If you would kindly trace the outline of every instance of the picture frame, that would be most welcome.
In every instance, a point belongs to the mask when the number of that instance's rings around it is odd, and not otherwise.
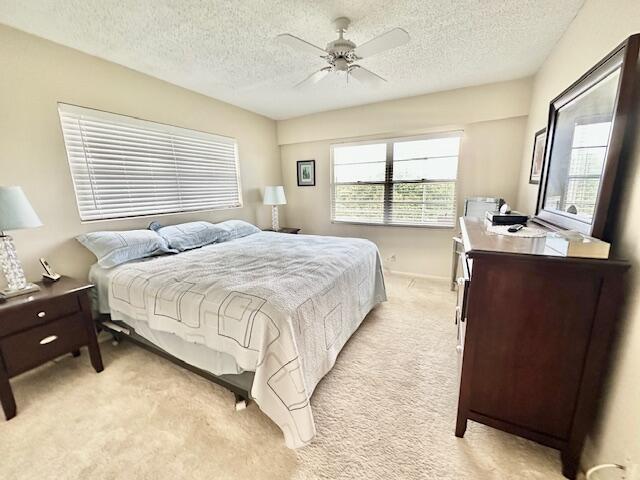
[[[546,128],[544,128],[535,132],[530,173],[529,184],[540,184],[544,161],[544,157],[546,138]]]
[[[297,186],[315,186],[315,160],[302,160],[297,162]]]

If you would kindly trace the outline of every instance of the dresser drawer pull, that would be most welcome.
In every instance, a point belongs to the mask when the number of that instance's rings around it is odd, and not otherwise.
[[[45,311],[41,311],[37,313],[37,316],[40,318],[42,318],[46,316],[46,312]]]
[[[43,338],[39,343],[42,345],[45,345],[53,342],[57,340],[59,336],[53,335]]]

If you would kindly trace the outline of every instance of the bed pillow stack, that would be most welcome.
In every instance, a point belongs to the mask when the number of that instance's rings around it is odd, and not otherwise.
[[[155,221],[148,230],[114,231],[106,231],[94,232],[77,236],[77,240],[93,253],[97,257],[99,265],[104,268],[111,268],[126,262],[167,253],[178,253],[211,244],[225,242],[260,232],[258,228],[251,224],[240,220],[230,220],[217,224],[201,221],[192,222],[162,227]]]
[[[229,236],[229,232],[218,225],[203,221],[192,222],[158,228],[156,232],[166,241],[170,248],[180,252],[227,240]]]
[[[96,256],[101,267],[110,268],[129,261],[167,253],[175,253],[176,250],[171,249],[163,238],[151,230],[132,230],[130,231],[102,231],[79,235],[75,238]]]

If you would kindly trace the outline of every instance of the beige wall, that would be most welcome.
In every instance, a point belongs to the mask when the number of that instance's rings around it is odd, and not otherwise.
[[[589,465],[594,462],[608,462],[627,463],[627,459],[636,464],[640,464],[640,383],[637,378],[640,367],[640,251],[638,213],[640,205],[640,148],[636,148],[634,154],[627,160],[633,164],[624,193],[623,207],[626,213],[622,215],[621,227],[613,246],[616,255],[630,260],[633,265],[630,276],[626,310],[621,340],[597,429],[591,436],[590,447],[586,452],[584,460]],[[534,132],[546,125],[549,101],[567,87],[630,34],[640,32],[640,3],[636,0],[588,0],[546,61],[534,80],[532,101],[522,162],[518,208],[530,212],[534,212],[537,190],[535,186],[530,186],[527,181]],[[601,478],[621,478],[604,474]],[[636,136],[640,139],[640,127]]]
[[[523,145],[530,88],[529,79],[469,88],[317,114],[278,122],[283,177],[288,203],[286,209],[288,225],[300,227],[307,233],[368,238],[378,244],[386,269],[429,276],[448,277],[451,266],[451,240],[455,229],[442,229],[334,224],[330,222],[330,145],[347,140],[357,140],[461,129],[465,130],[461,145],[457,187],[458,211],[462,211],[463,198],[470,196],[502,196],[512,203],[516,202],[520,167],[519,161]],[[296,177],[296,160],[316,159],[316,187],[298,187]]]
[[[57,113],[58,101],[134,116],[145,119],[234,137],[238,140],[244,208],[238,209],[160,217],[162,223],[176,223],[195,219],[218,220],[241,218],[265,227],[270,224],[270,210],[261,204],[261,190],[265,185],[281,183],[281,173],[275,121],[216,100],[183,89],[117,65],[0,25],[0,157],[1,185],[21,185],[45,225],[37,229],[12,232],[28,277],[32,280],[40,277],[39,256],[45,256],[62,274],[85,275],[89,265],[95,261],[94,257],[72,238],[76,235],[88,231],[145,228],[152,218],[145,218],[81,224],[78,214]]]
[[[278,141],[280,145],[332,139],[344,139],[374,135],[388,135],[418,133],[430,130],[437,130],[449,125],[460,125],[527,115],[530,103],[531,78],[465,88],[347,108],[314,114],[278,122]]]

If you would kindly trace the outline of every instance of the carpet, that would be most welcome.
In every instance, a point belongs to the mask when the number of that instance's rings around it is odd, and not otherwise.
[[[280,479],[295,480],[318,479],[561,479],[559,452],[470,421],[464,440],[453,436],[456,412],[458,363],[453,315],[455,298],[446,281],[415,279],[390,274],[386,277],[389,300],[372,311],[342,351],[333,370],[319,384],[311,400],[318,434],[312,445],[295,451],[285,448],[280,430],[252,403],[245,411],[235,412],[232,393],[127,342],[114,346],[108,340],[100,343],[106,370],[97,375],[90,366],[86,349],[78,359],[67,355],[12,380],[19,415],[7,423],[0,421],[0,477],[4,479]]]

